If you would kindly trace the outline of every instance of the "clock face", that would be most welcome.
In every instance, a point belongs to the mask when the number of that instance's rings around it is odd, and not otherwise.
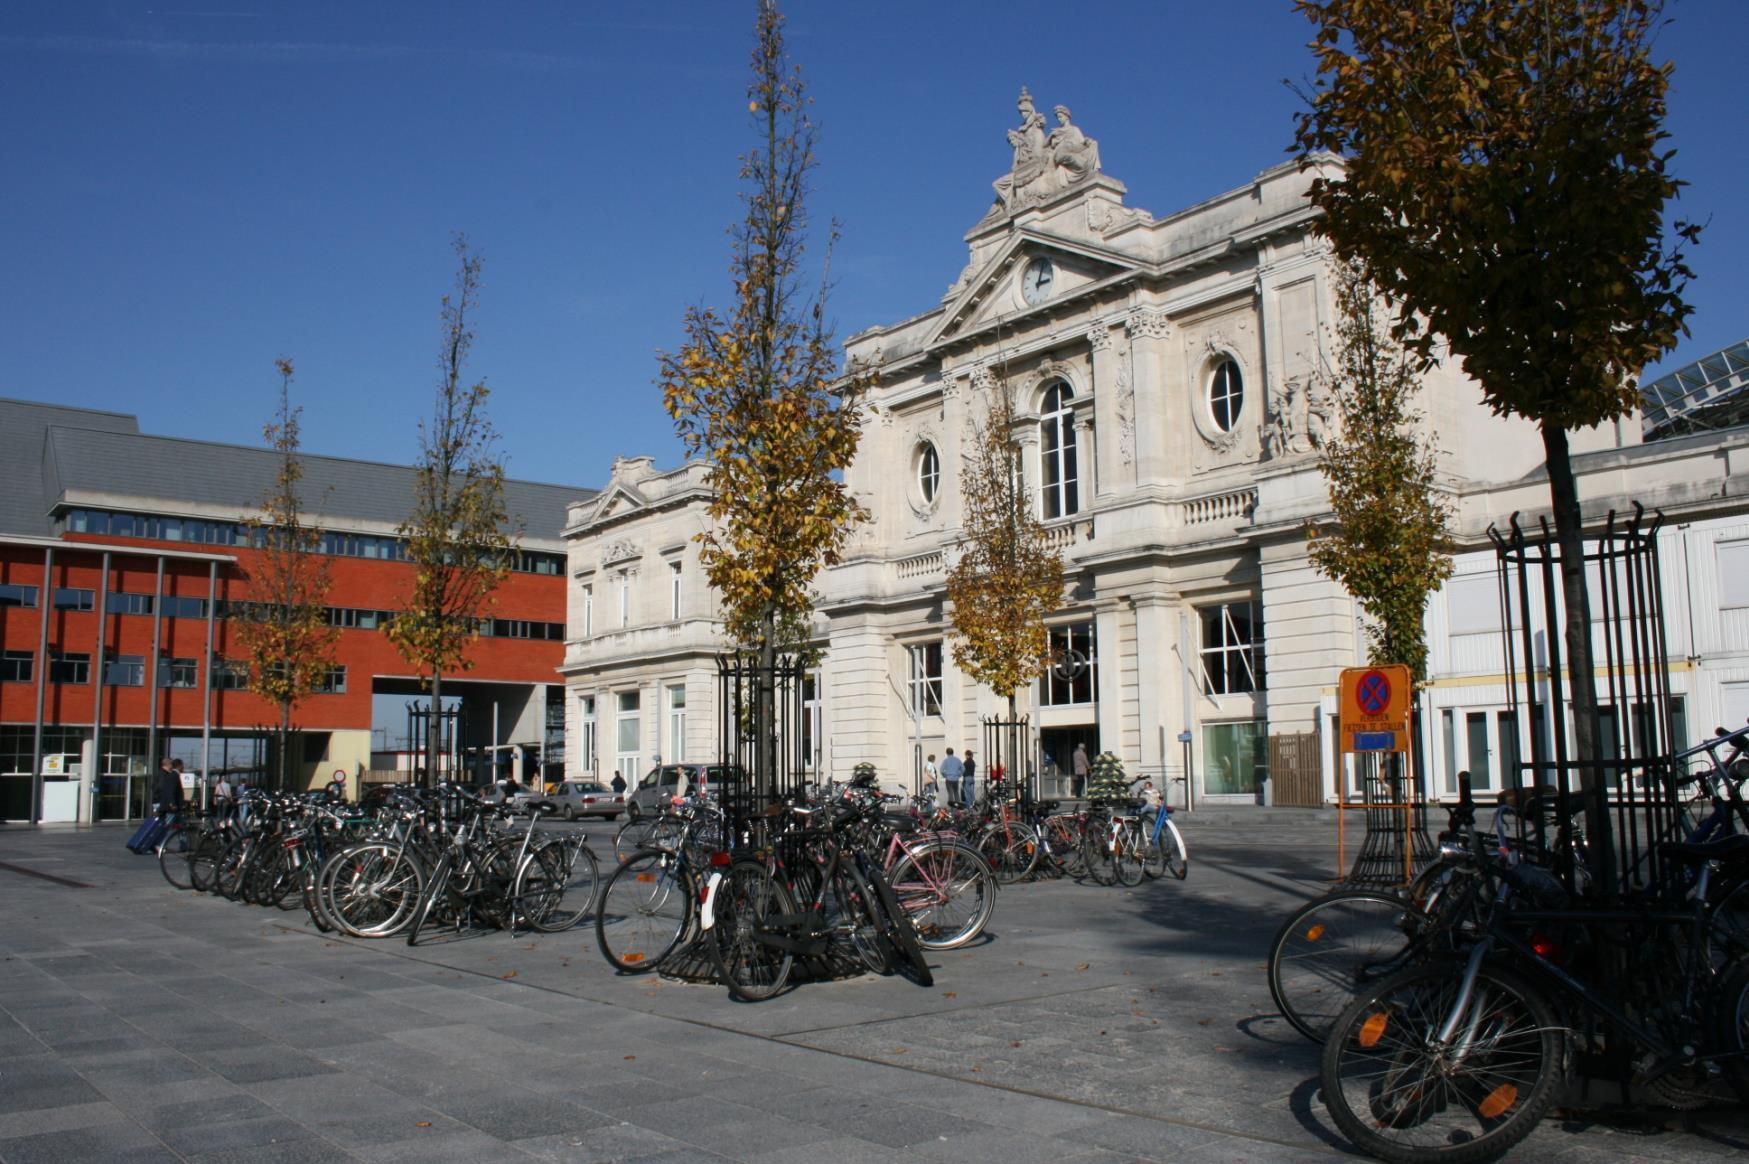
[[[1050,296],[1054,277],[1054,267],[1050,260],[1045,258],[1036,258],[1027,265],[1022,278],[1022,294],[1025,301],[1030,304],[1038,304]]]

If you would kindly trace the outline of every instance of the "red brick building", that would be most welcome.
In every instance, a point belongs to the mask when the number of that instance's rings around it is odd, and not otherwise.
[[[0,819],[53,821],[132,818],[143,809],[159,755],[181,756],[189,771],[262,777],[268,768],[267,726],[277,721],[276,709],[245,689],[247,666],[226,614],[229,604],[249,598],[247,575],[255,554],[242,523],[271,488],[278,457],[268,450],[143,434],[135,417],[0,398]],[[299,734],[289,780],[308,787],[341,768],[355,779],[392,762],[408,717],[386,720],[384,695],[418,703],[419,679],[381,631],[410,592],[412,572],[394,530],[411,506],[413,471],[407,467],[307,455],[303,485],[304,509],[321,529],[330,572],[329,619],[341,630],[325,689],[300,703],[293,720]],[[517,560],[469,654],[473,668],[445,679],[445,694],[459,697],[449,763],[465,765],[515,755],[519,766],[542,752],[561,757],[565,590],[562,531],[566,505],[592,493],[590,489],[509,481],[506,500],[524,530]]]

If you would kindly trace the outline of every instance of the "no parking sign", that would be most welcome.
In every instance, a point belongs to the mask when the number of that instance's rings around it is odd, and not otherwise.
[[[1346,669],[1341,673],[1339,731],[1343,752],[1404,752],[1408,750],[1408,721],[1411,693],[1409,668],[1399,663]]]

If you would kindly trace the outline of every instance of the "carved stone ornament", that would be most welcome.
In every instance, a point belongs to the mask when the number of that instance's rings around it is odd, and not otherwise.
[[[1119,353],[1115,392],[1115,407],[1118,430],[1118,451],[1121,462],[1126,466],[1134,464],[1136,453],[1136,402],[1133,379],[1131,353],[1126,350]]]
[[[1138,338],[1167,339],[1171,334],[1171,325],[1166,313],[1153,311],[1135,311],[1126,322],[1126,330],[1131,339]]]
[[[1087,335],[1087,340],[1093,352],[1103,352],[1109,350],[1111,346],[1111,334],[1108,326],[1102,322],[1090,329]]]
[[[986,393],[994,390],[998,382],[995,374],[988,366],[979,366],[972,371],[970,378],[971,389],[976,393]]]
[[[1060,124],[1047,135],[1045,116],[1037,111],[1029,91],[1023,87],[1017,102],[1021,125],[1007,132],[1007,139],[1013,151],[1012,170],[994,183],[999,205],[1012,213],[1097,173],[1100,169],[1098,144],[1073,123],[1069,108],[1060,104],[1053,110]]]
[[[630,541],[622,539],[610,543],[604,550],[602,560],[603,567],[629,560],[635,560],[641,556],[641,551],[639,547]]]

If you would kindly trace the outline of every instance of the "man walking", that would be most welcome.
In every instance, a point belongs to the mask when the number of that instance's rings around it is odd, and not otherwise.
[[[965,807],[969,809],[975,806],[977,799],[976,763],[973,750],[967,749],[963,763],[961,785]]]
[[[1075,787],[1075,796],[1084,798],[1087,783],[1090,773],[1090,763],[1084,743],[1076,743],[1072,759],[1072,765]]]
[[[945,806],[959,802],[961,779],[963,771],[962,761],[954,753],[953,748],[947,747],[940,768],[940,777],[946,787],[947,793]]]
[[[939,772],[934,753],[929,753],[923,766],[922,783],[919,799],[923,796],[932,796],[939,804],[942,799],[942,790],[939,785]]]

